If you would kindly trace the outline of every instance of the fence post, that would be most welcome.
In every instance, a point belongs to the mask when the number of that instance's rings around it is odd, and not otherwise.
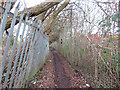
[[[33,47],[35,43],[35,41],[37,37],[37,32],[38,28],[34,31],[35,33],[33,35],[30,46],[31,49],[32,47],[31,51],[32,50],[30,53],[30,51],[29,49],[29,53],[28,53],[26,61],[25,66],[22,77],[22,83],[24,78],[25,74],[25,71],[27,66],[29,62],[28,61],[32,60],[30,57],[30,60],[28,56],[32,57],[32,55],[31,54],[33,50]],[[19,87],[20,79],[21,78],[19,78],[17,86],[17,89]],[[22,69],[20,73],[21,75],[22,73]],[[39,21],[38,24],[39,26]],[[33,42],[32,43],[32,41],[33,41]]]
[[[34,70],[34,75],[37,69],[38,71],[38,63],[35,61],[39,61],[39,58],[45,59],[45,58],[49,51],[49,49],[46,45],[46,43],[49,44],[48,40],[45,38],[48,36],[43,33],[43,28],[40,20],[38,21],[37,19],[37,24],[35,21],[35,27],[34,24],[31,24],[31,20],[33,19],[30,19],[29,23],[27,23],[28,21],[29,13],[29,11],[25,17],[25,20],[23,20],[25,12],[25,8],[22,12],[19,18],[18,16],[17,18],[19,9],[20,2],[15,9],[14,14],[10,14],[10,10],[11,2],[13,0],[9,0],[6,5],[6,9],[3,8],[4,12],[4,14],[1,25],[0,30],[0,66],[1,66],[0,70],[0,89],[1,87],[1,81],[3,82],[3,88],[6,88],[8,84],[10,85],[7,87],[11,88],[13,84],[13,88],[15,87],[19,87],[19,84],[23,85],[23,80],[24,80],[28,79],[24,76],[27,75],[29,75],[30,70],[31,72],[31,66],[35,71]],[[9,35],[7,39],[7,43],[6,44],[4,53],[2,58],[2,39],[4,32],[5,27],[7,23],[7,20],[8,16],[13,18],[11,23]],[[22,32],[22,33],[20,40],[18,48],[17,46],[16,46],[22,22],[22,21],[24,22],[24,26]],[[19,22],[17,29],[15,38],[12,46],[11,47],[11,42],[13,35],[14,27],[18,21],[18,24]],[[3,80],[1,80],[2,78],[2,74],[5,73],[5,81]],[[32,67],[32,63],[34,61],[35,63],[33,64],[37,66],[33,67]],[[11,51],[10,56],[9,58],[8,56],[8,52]],[[26,30],[26,28],[27,24],[29,25],[28,29]],[[10,78],[10,82],[9,84],[8,82],[8,78]],[[25,37],[25,42],[24,39],[24,35],[27,35]],[[11,76],[10,71],[12,71],[12,75]],[[39,47],[41,44],[42,48]],[[7,58],[9,59],[7,63]],[[26,31],[27,33],[27,34],[24,32]],[[45,63],[43,59],[42,62],[44,62]],[[22,46],[23,43],[23,48]],[[11,49],[9,48],[12,47]],[[14,60],[15,57],[15,62]],[[8,66],[5,65],[7,64]],[[7,72],[6,70],[7,67]],[[13,82],[14,79],[14,84]],[[2,60],[3,58],[3,62]],[[22,62],[22,66],[21,64]],[[27,72],[26,70],[27,68]],[[45,52],[42,52],[43,51]],[[16,52],[18,53],[15,53]],[[43,63],[42,64],[43,66]]]
[[[120,0],[119,3],[119,7],[118,5],[119,11],[118,23],[119,29],[118,42],[118,58],[119,56],[118,61],[118,68],[119,72],[118,70],[119,77],[118,75],[119,85],[120,88]]]
[[[10,34],[7,40],[7,44],[5,50],[4,56],[3,59],[5,61],[7,59],[5,58],[4,57],[8,56],[7,55],[7,53],[9,49],[11,39],[12,39],[14,27],[15,26],[16,18],[18,14],[19,8],[20,3],[19,3],[16,8],[14,14],[13,20],[11,24]],[[6,87],[9,74],[11,67],[12,61],[11,60],[13,59],[9,60],[9,62],[6,75],[5,81],[3,87],[4,89]],[[4,71],[4,67],[3,65],[3,69]],[[5,62],[3,63],[5,64]]]
[[[13,51],[13,55],[11,55],[11,59],[13,59],[13,56],[15,52],[15,48],[17,41],[20,29],[22,22],[24,14],[25,9],[24,9],[20,17],[20,21],[18,27],[16,36],[14,42],[13,46],[13,50],[11,51]],[[16,68],[14,68],[12,74],[10,82],[9,88],[11,88],[14,75],[15,71],[15,69]],[[17,65],[15,64],[14,64],[14,67]]]
[[[33,56],[31,54],[32,60],[31,57],[27,67],[27,71],[25,76],[29,76],[29,74],[31,70],[31,65],[33,62]],[[38,30],[39,28],[39,31],[37,33],[38,35],[37,36],[41,35],[38,33],[40,32],[40,28],[41,23],[42,22],[38,21],[39,22],[36,27],[37,27]],[[39,40],[41,38],[37,38],[38,40],[36,40],[38,43]],[[29,78],[27,77],[26,77],[24,78]]]
[[[2,45],[0,45],[0,83],[1,85],[2,73],[2,57],[3,59],[2,52]]]
[[[32,35],[32,32],[30,36],[28,42],[30,42],[30,47],[29,44],[27,44],[27,48],[25,52],[25,57],[23,61],[25,60],[25,58],[27,59],[26,61],[28,60],[28,56],[29,56],[31,50],[30,49],[32,44],[33,37],[35,33],[35,28],[33,29],[33,35]],[[21,86],[22,86],[23,80],[24,79],[24,71],[23,71],[23,77],[22,77],[22,80],[21,80],[22,82],[21,82]],[[27,50],[29,45],[29,51],[28,51],[28,54],[27,54]],[[38,23],[35,23],[35,27],[38,25]],[[26,56],[26,54],[28,55]],[[22,73],[22,71],[21,72]],[[27,57],[27,58],[26,57]],[[28,71],[27,72],[28,72]]]
[[[22,52],[20,56],[20,60],[18,68],[20,67],[23,57],[23,55],[25,48],[27,40],[28,32],[29,32],[29,28],[28,27],[27,32],[25,37],[25,41],[23,45]],[[17,76],[16,74],[15,84],[13,85],[16,85],[17,78],[18,76],[19,70],[17,70]],[[28,26],[30,26],[31,22],[31,21],[30,19]],[[17,61],[14,62],[17,63]],[[25,23],[27,23],[26,21]],[[15,67],[16,67],[16,66],[15,65]]]
[[[0,49],[2,50],[2,40],[3,34],[5,27],[5,26],[7,22],[8,13],[10,9],[11,5],[11,0],[9,0],[6,5],[5,9],[6,9],[1,23],[0,30],[0,46],[1,48]],[[2,66],[3,68],[2,61],[2,55],[1,53],[0,60],[0,82],[1,84],[2,74]],[[0,52],[2,53],[2,51]]]
[[[11,0],[9,0],[7,3],[5,8],[5,12],[1,23],[0,32],[1,32],[0,35],[0,46],[1,44],[3,35],[5,28],[6,22],[7,24],[8,13],[10,10],[11,4]]]
[[[17,53],[15,60],[16,63],[17,61],[18,60],[21,48],[23,38],[26,27],[26,21],[27,23],[29,13],[28,13],[25,20],[24,27],[23,29],[21,38],[20,42]],[[14,65],[15,67],[15,64]],[[14,73],[13,72],[13,74],[14,74]]]

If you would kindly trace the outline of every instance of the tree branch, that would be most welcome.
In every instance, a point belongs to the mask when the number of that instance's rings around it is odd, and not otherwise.
[[[34,7],[28,8],[25,13],[24,18],[24,20],[26,16],[29,11],[32,11],[30,17],[36,16],[41,14],[42,13],[47,11],[47,10],[55,5],[59,4],[62,0],[59,0],[59,2],[47,2],[41,3],[41,4]],[[7,23],[5,28],[7,31],[8,27],[9,29],[12,21],[12,19],[10,16],[7,21]],[[19,18],[22,12],[19,12],[18,15]],[[16,25],[18,22],[20,21],[16,21]]]

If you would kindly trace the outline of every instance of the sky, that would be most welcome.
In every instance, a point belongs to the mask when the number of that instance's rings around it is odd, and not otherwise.
[[[26,5],[26,8],[32,7],[41,3],[45,1],[44,0],[18,0],[15,5],[14,7],[17,7],[16,6],[19,1],[21,2],[21,3]],[[18,40],[20,41],[20,35],[22,35],[24,24],[22,22],[21,28],[19,34]],[[18,23],[15,27],[15,32],[14,32],[16,35],[16,31],[18,27]],[[14,8],[10,11],[13,13],[14,13],[15,8]],[[24,39],[25,37],[27,32],[25,30]],[[23,7],[19,10],[22,10],[24,5],[20,6]],[[27,31],[28,27],[28,25],[26,28]]]
[[[25,6],[26,6],[26,8],[32,7],[37,5],[45,1],[46,0],[17,0],[18,3],[19,1],[24,4],[22,7]],[[96,0],[99,1],[106,2],[107,1],[112,2],[114,0]],[[98,32],[95,30],[97,29],[96,27],[93,31],[93,33],[94,33]],[[20,30],[20,36],[22,34],[22,30]],[[73,2],[78,0],[71,0]],[[95,0],[88,0],[92,2],[93,1]],[[22,23],[22,28],[24,26]],[[17,24],[15,28],[17,29]],[[85,1],[89,1],[87,0],[82,0]],[[14,9],[11,11],[14,12]],[[118,1],[120,0],[116,0],[114,1]],[[17,4],[16,2],[16,4],[15,7]],[[92,7],[92,4],[91,5]],[[21,8],[21,9],[22,9],[23,8]],[[28,28],[28,27],[27,26],[27,28]]]
[[[41,3],[42,2],[46,1],[44,0],[20,0],[27,5],[25,6],[27,7],[31,7]]]
[[[17,0],[20,1],[23,3],[25,3],[27,8],[32,7],[41,3],[42,2],[47,1],[45,0]],[[108,1],[111,2],[115,0],[97,0],[97,1],[106,2]],[[71,0],[71,2],[74,2],[78,0],[76,0]],[[82,0],[84,1],[88,1],[88,0]],[[90,0],[89,1],[93,1],[94,0]],[[119,1],[120,0],[116,0],[115,1]],[[46,0],[49,1],[51,0]]]

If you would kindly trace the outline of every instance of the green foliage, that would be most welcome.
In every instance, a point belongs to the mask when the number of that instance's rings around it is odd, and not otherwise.
[[[115,70],[117,74],[120,70],[120,63],[118,61],[119,57],[118,59],[118,54],[114,54],[113,56],[112,54],[112,58],[113,66],[116,67],[116,70]]]
[[[115,70],[117,74],[120,70],[120,63],[118,61],[118,54],[113,54],[111,60],[112,58],[112,64],[116,69]],[[108,51],[104,50],[103,53],[103,54],[105,61],[109,61],[108,57],[111,57],[110,53]]]
[[[113,54],[112,57],[112,59],[117,60],[118,60],[118,54]]]
[[[83,51],[83,48],[81,47],[79,47],[80,53],[84,52]]]
[[[114,14],[116,15],[112,15],[112,21],[117,21],[118,16],[120,15],[118,14]]]
[[[118,64],[116,67],[116,73],[119,73],[120,71],[120,63],[116,63]]]
[[[115,14],[111,16],[107,15],[105,19],[101,20],[98,24],[98,25],[102,25],[102,27],[105,27],[110,28],[112,26],[112,22],[117,22],[117,21],[119,14]],[[109,28],[108,30],[106,30],[103,37],[105,38],[107,34],[110,30]],[[108,42],[110,42],[112,40],[110,39]],[[111,21],[111,22],[110,23],[110,21]]]
[[[37,78],[40,74],[40,70],[38,71],[37,72],[35,75]]]
[[[106,20],[101,20],[103,21],[100,21],[98,25],[102,25],[100,24],[102,23]]]
[[[103,38],[105,38],[107,34],[110,30],[109,28],[107,31],[105,31]]]
[[[112,42],[113,38],[111,35],[108,41],[109,43]]]
[[[107,53],[107,51],[105,50],[103,50],[103,53]]]
[[[106,31],[103,37],[104,39],[106,37],[107,33],[107,31]]]
[[[84,54],[83,50],[84,51],[82,47],[79,47],[79,51],[80,57],[79,56],[80,60],[83,56]]]
[[[94,83],[97,83],[97,80],[94,80]]]
[[[76,43],[75,42],[75,46],[79,47],[78,46],[80,45]]]
[[[100,25],[103,23],[102,27],[103,26],[107,26],[111,27],[111,23],[109,22],[110,18],[112,21],[118,22],[117,21],[119,14],[115,14],[111,16],[107,15],[109,16],[106,16],[106,18],[102,20],[97,24]]]
[[[111,23],[107,23],[107,26],[110,27],[111,27]]]
[[[107,17],[99,22],[98,25],[101,25],[103,23],[102,27],[103,26],[108,26],[106,25],[110,26],[110,23],[108,21],[110,18],[109,14]]]
[[[19,41],[17,41],[17,45],[19,45]]]
[[[37,79],[35,79],[36,84],[37,83]]]
[[[12,47],[14,42],[14,38],[13,36],[10,44]]]
[[[102,23],[102,27],[106,27],[110,28],[112,24],[110,21],[111,16],[108,15],[106,18],[101,21],[100,21],[98,25],[101,25]],[[111,29],[107,29],[104,34],[103,38],[105,38],[107,34],[110,30]]]
[[[28,81],[33,81],[34,79],[34,77],[30,78],[29,77]]]
[[[70,46],[68,44],[64,44],[66,45],[64,46],[68,48]]]

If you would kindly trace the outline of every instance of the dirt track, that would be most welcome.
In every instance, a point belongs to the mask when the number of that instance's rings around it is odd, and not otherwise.
[[[57,55],[56,51],[52,51],[54,59],[55,69],[55,82],[57,86],[57,88],[70,88],[71,84],[70,82],[70,78],[65,75],[65,73],[64,68],[63,68],[61,63],[60,60],[59,56]]]
[[[37,81],[34,85],[33,81],[32,84],[30,81],[29,87],[32,88],[87,88],[86,83],[83,77],[74,71],[77,71],[75,70],[74,70],[66,59],[59,53],[54,50],[51,50],[50,55],[50,59],[44,66],[40,71],[42,72],[40,73],[39,77],[35,77],[35,78]]]

